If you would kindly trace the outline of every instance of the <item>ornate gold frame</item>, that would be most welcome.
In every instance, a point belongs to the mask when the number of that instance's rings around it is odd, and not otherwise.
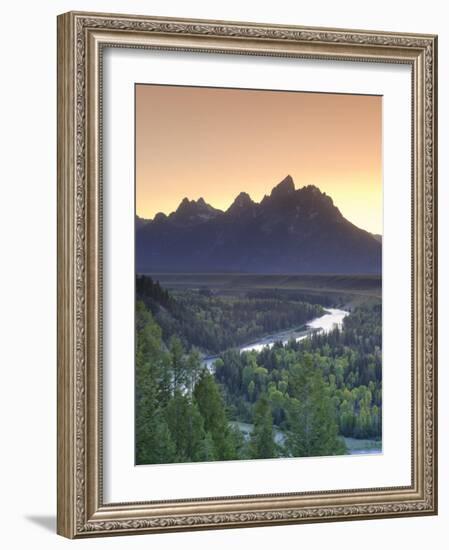
[[[58,17],[58,520],[58,533],[71,538],[91,536],[215,528],[221,528],[437,514],[436,366],[437,248],[436,221],[436,69],[437,36],[240,23],[70,12]],[[295,494],[216,498],[146,503],[104,504],[102,498],[101,377],[102,373],[101,322],[102,273],[101,268],[101,69],[102,49],[106,46],[318,58],[333,60],[372,61],[409,64],[412,69],[413,179],[412,278],[413,282],[412,417],[412,485],[405,487]]]

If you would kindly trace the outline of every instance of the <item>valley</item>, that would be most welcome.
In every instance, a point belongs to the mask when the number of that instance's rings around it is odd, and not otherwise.
[[[157,214],[150,220],[136,217],[136,464],[141,464],[381,453],[382,449],[382,238],[357,227],[345,218],[330,197],[311,184],[296,190],[292,177],[287,176],[257,203],[242,191],[227,209],[214,208],[202,197],[196,200],[185,197],[174,212]]]
[[[140,275],[137,279],[137,296],[153,316],[169,354],[175,344],[176,354],[187,353],[184,369],[193,368],[193,378],[199,376],[203,365],[219,388],[230,433],[239,450],[234,458],[252,456],[252,442],[256,435],[256,405],[266,399],[272,412],[271,428],[273,445],[262,452],[271,456],[304,456],[324,454],[369,454],[381,452],[381,324],[380,307],[381,285],[380,277],[373,275],[298,275],[200,274],[164,274]],[[295,448],[292,438],[293,415],[292,410],[296,405],[295,391],[306,390],[307,414],[316,409],[315,415],[330,428],[337,418],[334,434],[326,444]],[[293,381],[301,373],[305,377],[296,390]]]

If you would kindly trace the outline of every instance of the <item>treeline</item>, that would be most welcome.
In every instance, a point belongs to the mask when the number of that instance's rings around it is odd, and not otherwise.
[[[136,280],[136,296],[150,304],[153,301],[165,307],[170,307],[170,296],[167,290],[161,287],[159,281],[154,281],[150,276],[137,275]]]
[[[340,435],[358,438],[381,438],[382,426],[381,306],[360,306],[344,319],[343,330],[336,329],[328,334],[317,334],[300,342],[292,342],[285,346],[278,344],[270,349],[266,348],[259,353],[251,352],[241,354],[231,350],[222,354],[215,364],[215,376],[224,387],[226,401],[233,419],[251,423],[255,413],[256,405],[261,398],[267,399],[270,404],[274,424],[287,434],[292,431],[292,417],[295,407],[303,407],[304,414],[320,407],[331,411]],[[307,376],[319,389],[315,394],[308,385]],[[296,381],[302,372],[301,385]]]
[[[270,299],[278,301],[297,301],[320,305],[324,307],[340,307],[348,301],[348,295],[333,293],[320,293],[317,291],[311,291],[305,292],[300,290],[284,289],[275,289],[250,290],[246,294],[246,296],[251,299]]]
[[[239,346],[264,335],[305,325],[308,321],[323,314],[325,310],[318,304],[313,304],[295,299],[287,299],[269,295],[267,298],[262,297],[216,296],[206,289],[196,291],[168,292],[147,276],[138,276],[136,283],[136,296],[150,309],[161,328],[164,341],[168,341],[172,336],[177,336],[186,349],[196,347],[209,354],[216,354],[227,349]]]

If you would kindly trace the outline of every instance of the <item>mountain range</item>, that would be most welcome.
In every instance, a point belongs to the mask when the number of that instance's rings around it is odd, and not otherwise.
[[[136,269],[138,273],[165,272],[204,272],[277,273],[380,273],[382,244],[376,237],[345,219],[330,197],[311,184],[296,190],[293,178],[289,174],[258,203],[254,202],[247,193],[241,192],[226,211],[219,210],[206,203],[204,199],[192,200],[184,198],[176,210],[168,215],[159,212],[151,221],[136,217]]]

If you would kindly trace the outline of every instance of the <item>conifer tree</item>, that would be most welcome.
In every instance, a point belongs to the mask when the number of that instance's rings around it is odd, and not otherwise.
[[[164,383],[166,376],[166,368],[165,354],[162,349],[161,333],[160,329],[142,303],[138,302],[136,310],[136,342],[136,420],[135,424],[136,436],[136,460],[137,464],[154,463],[169,463],[173,461],[175,454],[175,450],[168,427],[161,410],[165,398],[164,389]]]
[[[176,462],[192,462],[201,461],[204,454],[204,440],[206,436],[203,419],[195,402],[192,402],[190,398],[177,390],[175,394],[168,404],[165,411],[166,419],[176,451]]]
[[[263,394],[256,403],[254,407],[254,429],[251,435],[250,448],[251,458],[272,458],[277,456],[277,449],[274,440],[274,436],[271,406],[265,394]]]
[[[301,363],[295,364],[291,369],[289,379],[289,390],[290,398],[287,413],[288,430],[286,445],[291,456],[316,456],[340,454],[344,454],[345,450],[344,443],[338,437],[337,424],[335,418],[335,411],[329,395],[329,390],[319,369],[313,365],[311,355],[306,355]]]
[[[206,432],[210,434],[214,444],[216,460],[227,460],[236,458],[236,452],[227,422],[224,405],[219,388],[213,377],[207,370],[203,370],[197,383],[194,390],[193,395],[204,421],[204,428]]]

